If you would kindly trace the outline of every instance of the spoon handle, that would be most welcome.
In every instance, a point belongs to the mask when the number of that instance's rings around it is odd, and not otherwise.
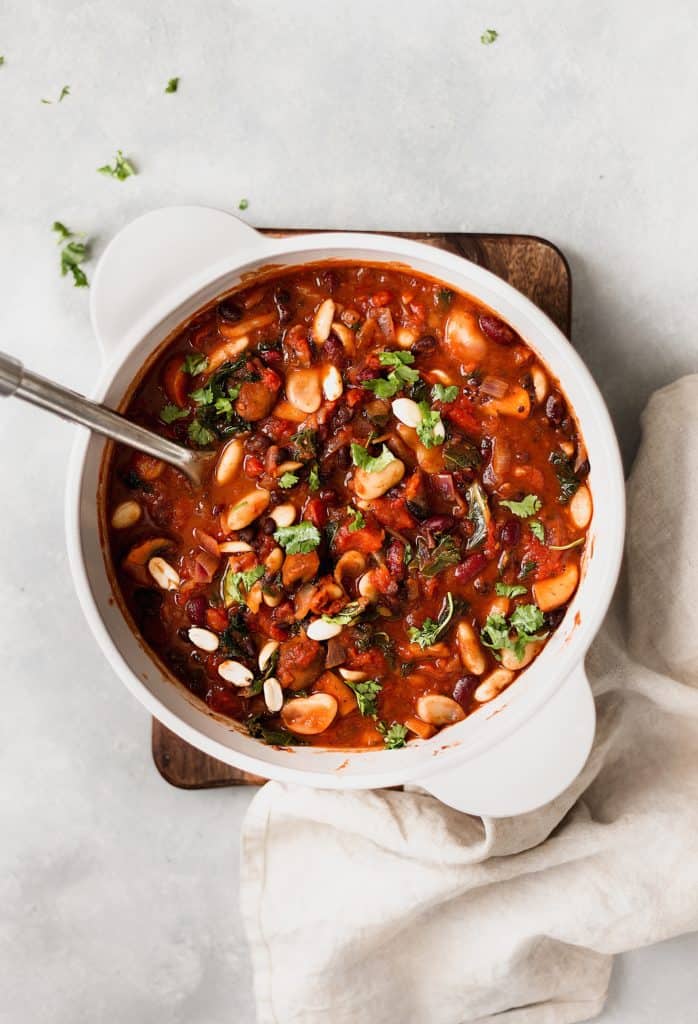
[[[199,454],[166,439],[145,428],[133,423],[120,414],[104,406],[91,401],[73,391],[26,370],[18,360],[0,352],[0,396],[14,396],[70,421],[80,424],[101,435],[134,448],[171,464],[191,478],[195,473],[195,465],[200,462]]]

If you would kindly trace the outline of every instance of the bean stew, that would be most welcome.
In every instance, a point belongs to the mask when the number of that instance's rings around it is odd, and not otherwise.
[[[102,486],[106,551],[121,604],[140,636],[171,673],[214,712],[242,724],[251,735],[276,746],[303,743],[338,748],[396,748],[461,720],[504,691],[545,646],[576,589],[592,507],[585,445],[561,388],[520,336],[491,310],[429,278],[386,266],[331,263],[295,270],[244,287],[197,314],[155,353],[124,409],[131,419],[190,447],[216,450],[207,484],[198,489],[161,461],[115,445],[107,451]]]

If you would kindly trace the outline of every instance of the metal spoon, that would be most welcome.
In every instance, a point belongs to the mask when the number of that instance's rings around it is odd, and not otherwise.
[[[0,351],[0,396],[14,396],[47,410],[63,418],[80,424],[101,435],[167,462],[183,473],[196,487],[202,484],[215,453],[209,450],[193,451],[166,439],[147,429],[131,422],[120,414],[108,408],[25,369],[20,361]]]

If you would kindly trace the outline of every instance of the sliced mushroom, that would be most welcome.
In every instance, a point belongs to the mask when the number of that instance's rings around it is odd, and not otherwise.
[[[417,714],[424,722],[437,727],[445,726],[465,719],[465,713],[460,704],[451,698],[440,694],[428,694],[419,698],[416,705]]]
[[[400,459],[394,458],[385,467],[377,472],[369,472],[358,467],[354,470],[353,482],[354,490],[358,497],[367,501],[373,500],[383,495],[394,486],[403,478],[405,471],[405,465]]]
[[[464,668],[470,673],[480,675],[484,673],[487,662],[485,654],[472,625],[466,620],[461,620],[457,627],[456,636],[459,654]]]
[[[312,335],[313,339],[316,343],[321,344],[325,342],[329,336],[335,312],[335,302],[331,299],[327,298],[319,306],[315,314],[312,327]]]
[[[288,401],[297,409],[306,414],[311,414],[318,410],[322,402],[322,392],[319,369],[315,368],[301,369],[291,371],[287,374],[285,388]]]
[[[260,671],[263,672],[273,656],[279,648],[279,642],[275,640],[267,640],[260,650],[258,656],[258,666]]]
[[[332,723],[337,713],[338,708],[336,699],[328,693],[317,692],[306,698],[298,698],[288,701],[281,710],[281,718],[285,727],[291,732],[298,735],[316,735],[325,731]]]
[[[228,532],[242,530],[251,524],[266,509],[269,504],[271,496],[269,491],[263,488],[259,488],[250,492],[242,499],[234,505],[228,507],[222,516],[223,527]]]
[[[417,403],[411,399],[403,397],[392,400],[392,411],[395,417],[402,423],[411,428],[415,428],[421,423],[422,415]]]
[[[215,476],[216,482],[220,485],[224,485],[230,482],[237,474],[242,464],[243,454],[243,444],[241,440],[237,439],[233,439],[224,446],[219,456],[215,471]]]
[[[547,376],[540,366],[534,366],[531,372],[531,377],[537,405],[542,404],[545,400],[549,391],[549,385]]]
[[[233,360],[248,348],[250,343],[250,337],[243,331],[219,345],[209,353],[207,366],[205,371],[207,375],[211,374],[224,363]],[[224,325],[227,327],[232,327],[232,325]]]
[[[191,627],[188,632],[189,639],[193,645],[200,649],[210,653],[214,652],[218,649],[219,643],[219,638],[217,634],[210,630],[199,627]]]
[[[514,680],[515,676],[515,672],[504,668],[497,668],[486,677],[477,688],[474,693],[474,699],[479,702],[483,703],[493,699],[500,692]]]
[[[308,626],[306,633],[309,639],[317,641],[324,641],[336,636],[342,631],[342,625],[337,623],[329,622],[321,618],[311,622]]]
[[[534,599],[539,608],[544,612],[553,610],[568,602],[574,593],[578,584],[579,574],[577,566],[574,562],[569,562],[561,574],[534,583],[532,589]]]
[[[591,520],[593,509],[591,495],[589,490],[585,485],[581,485],[577,490],[570,501],[569,506],[569,513],[573,523],[578,529],[582,530],[586,528]]]
[[[510,649],[506,649],[501,652],[501,663],[503,668],[516,671],[524,668],[530,664],[543,647],[545,642],[544,640],[535,640],[526,644],[523,650],[521,661],[519,660],[515,651]]]
[[[229,340],[236,339],[244,335],[248,335],[253,331],[269,325],[277,319],[277,314],[274,312],[255,316],[232,323],[223,321],[219,322],[218,327],[219,334]]]
[[[154,556],[148,562],[148,571],[152,577],[161,589],[169,591],[177,590],[181,582],[178,572],[164,559],[159,556]]]
[[[219,552],[223,554],[241,554],[253,551],[252,546],[243,541],[228,541],[219,544]]]
[[[111,522],[112,527],[119,530],[128,528],[134,525],[141,519],[142,513],[141,505],[134,500],[128,500],[119,504],[112,513]]]

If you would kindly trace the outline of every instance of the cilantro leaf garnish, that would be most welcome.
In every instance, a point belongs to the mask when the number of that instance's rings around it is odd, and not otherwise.
[[[525,648],[531,641],[544,639],[548,633],[538,634],[538,630],[542,628],[545,622],[543,612],[534,604],[517,605],[508,620],[502,613],[494,613],[489,615],[481,632],[482,643],[493,651],[498,658],[498,651],[507,649],[512,650],[520,662],[523,658]]]
[[[210,386],[206,386],[194,390],[189,394],[189,398],[198,406],[205,406],[213,404],[214,400],[213,390]]]
[[[61,274],[65,277],[68,273],[72,275],[75,287],[84,287],[88,285],[88,280],[80,265],[89,258],[89,242],[78,241],[76,235],[61,222],[55,221],[52,226],[52,230],[58,235],[58,244],[63,246],[60,257]]]
[[[458,397],[459,389],[458,387],[454,385],[446,386],[440,383],[435,383],[432,388],[432,399],[440,401],[446,404],[452,403]]]
[[[427,402],[421,400],[418,404],[421,415],[421,419],[416,429],[417,435],[419,439],[426,448],[432,448],[443,444],[445,437],[445,429],[439,412],[435,410],[431,410]]]
[[[499,34],[498,31],[490,28],[485,30],[481,35],[480,40],[483,45],[490,45],[494,43],[497,39]]]
[[[54,221],[51,229],[59,235],[58,242],[60,245],[62,241],[65,241],[73,237],[73,232],[65,226],[62,222]]]
[[[519,518],[527,518],[534,515],[541,507],[541,500],[535,494],[527,494],[521,501],[505,500],[500,500],[499,505],[506,508]]]
[[[115,178],[120,181],[124,181],[129,177],[137,173],[131,161],[125,156],[121,150],[117,150],[114,165],[105,164],[97,169],[98,173]]]
[[[160,414],[160,418],[165,424],[170,424],[180,419],[185,418],[189,415],[189,409],[183,409],[173,403],[166,403],[161,410]]]
[[[377,681],[372,679],[359,682],[353,682],[345,680],[346,684],[355,694],[358,708],[361,714],[366,717],[377,717],[377,711],[376,698],[382,689],[382,685]]]
[[[233,572],[228,568],[223,578],[223,595],[226,604],[236,603],[243,604],[247,595],[254,584],[264,575],[265,569],[263,565],[258,565],[249,570],[240,572]]]
[[[378,472],[386,468],[391,462],[395,460],[395,457],[385,444],[382,445],[381,451],[378,456],[372,457],[366,448],[355,442],[351,444],[351,452],[354,465],[368,472]]]
[[[196,418],[189,424],[188,431],[189,439],[198,446],[204,448],[210,446],[216,439],[216,435]]]
[[[205,371],[208,367],[208,358],[202,353],[197,351],[186,354],[181,367],[181,371],[191,376],[195,376]]]
[[[450,624],[454,613],[454,602],[452,594],[448,591],[436,621],[428,617],[424,621],[421,627],[409,627],[408,635],[411,642],[418,644],[421,649],[433,646],[444,633]]]
[[[352,507],[348,507],[347,512],[351,519],[352,520],[348,526],[348,532],[355,532],[365,527],[365,521],[364,517],[360,511]]]
[[[383,736],[384,744],[387,749],[397,749],[405,746],[405,742],[408,730],[404,725],[394,722],[389,726],[379,721],[376,726]]]
[[[540,542],[545,543],[545,531],[543,523],[539,520],[533,519],[528,524],[532,533]]]
[[[173,93],[177,92],[180,79],[178,77],[174,77],[169,79],[164,91],[166,93]]]
[[[364,387],[373,391],[376,397],[383,398],[392,397],[409,384],[413,384],[420,379],[419,372],[409,367],[414,361],[414,357],[410,352],[395,350],[387,350],[379,353],[378,358],[380,365],[393,368],[386,378],[376,378],[362,382]]]
[[[310,491],[315,492],[320,489],[320,482],[318,465],[315,461],[311,466],[308,478],[308,486]]]
[[[526,594],[527,588],[519,584],[514,584],[512,585],[501,582],[497,582],[495,585],[495,591],[497,595],[509,598],[514,598]]]
[[[320,544],[321,536],[317,528],[308,521],[303,521],[297,524],[285,527],[280,527],[273,535],[278,544],[289,554],[302,554],[311,552]]]
[[[286,472],[278,479],[279,486],[283,489],[289,489],[295,486],[298,482],[299,478],[294,472]]]

